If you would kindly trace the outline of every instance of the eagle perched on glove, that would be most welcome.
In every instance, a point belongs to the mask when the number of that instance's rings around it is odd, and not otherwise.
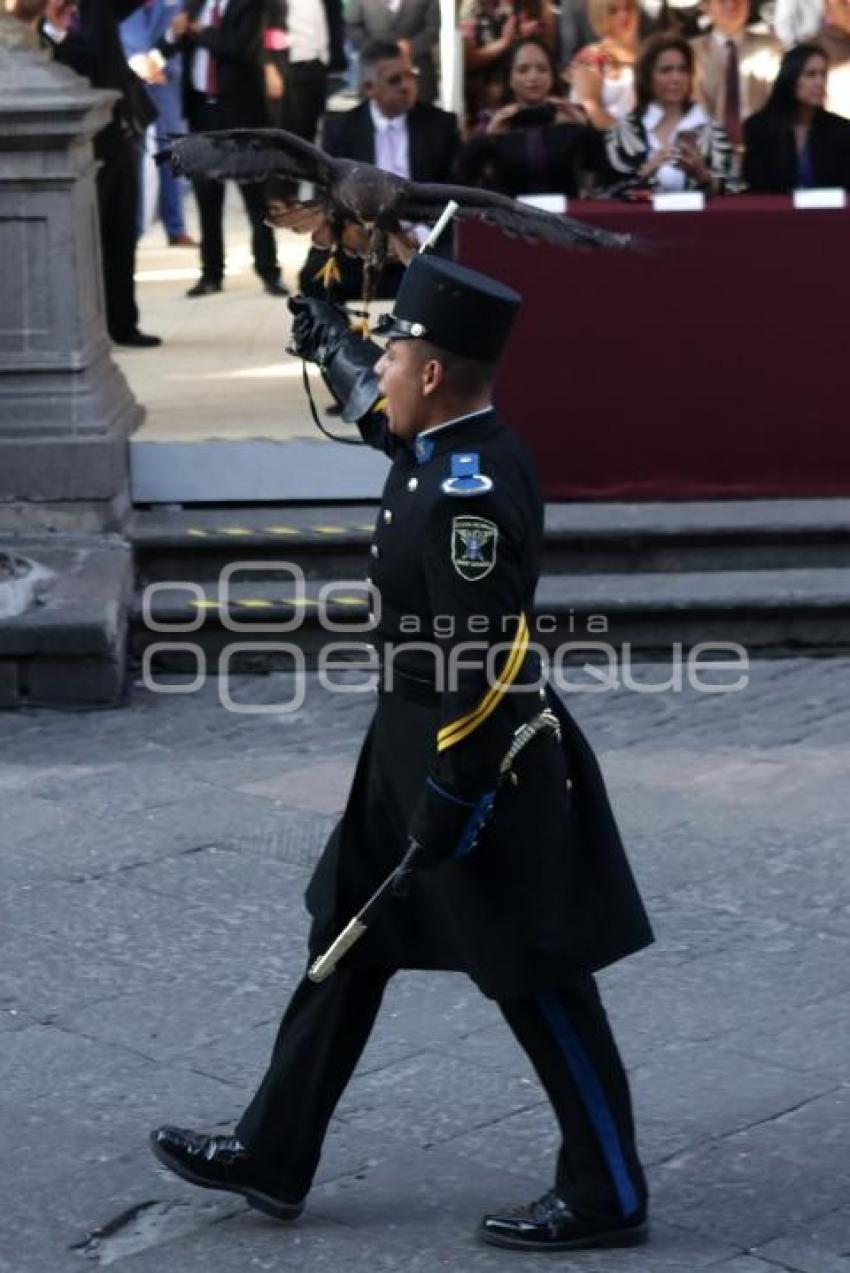
[[[449,199],[458,205],[455,215],[462,220],[479,220],[499,227],[505,234],[567,247],[624,248],[630,245],[630,236],[611,233],[569,218],[526,206],[498,193],[472,187],[411,181],[363,162],[332,157],[313,144],[289,132],[275,129],[239,129],[195,134],[175,139],[163,158],[169,158],[175,172],[190,177],[253,183],[275,178],[313,183],[316,198],[305,203],[284,205],[298,210],[298,228],[306,231],[328,226],[331,252],[324,279],[329,284],[334,278],[336,257],[343,249],[346,230],[355,225],[369,235],[364,267],[364,302],[368,303],[388,255],[390,237],[401,234],[405,223],[434,225]],[[280,224],[293,224],[280,215]],[[278,221],[273,210],[270,221]]]

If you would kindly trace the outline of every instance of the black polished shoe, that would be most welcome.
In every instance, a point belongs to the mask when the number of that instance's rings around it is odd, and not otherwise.
[[[201,277],[195,285],[186,292],[186,297],[201,297],[222,292],[223,288],[222,282],[218,280]]]
[[[282,297],[287,297],[290,293],[283,283],[277,278],[265,278],[263,281],[263,286],[266,293],[273,296]]]
[[[207,1135],[188,1129],[164,1126],[150,1133],[151,1148],[158,1160],[182,1179],[201,1187],[226,1191],[242,1195],[253,1208],[280,1220],[292,1221],[303,1212],[304,1201],[287,1198],[263,1172],[256,1160],[235,1136]]]
[[[117,336],[112,336],[111,338],[114,344],[128,347],[143,348],[151,348],[160,346],[162,342],[161,338],[137,330]]]
[[[551,1189],[540,1199],[529,1204],[484,1216],[478,1231],[479,1237],[485,1242],[502,1247],[532,1250],[576,1250],[633,1247],[648,1241],[649,1229],[644,1212],[629,1218],[602,1219],[579,1216]]]

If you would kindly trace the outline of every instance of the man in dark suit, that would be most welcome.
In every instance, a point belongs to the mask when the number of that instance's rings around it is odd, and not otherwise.
[[[417,80],[401,47],[391,42],[377,41],[363,49],[361,63],[366,101],[348,112],[329,113],[324,120],[322,147],[333,156],[366,162],[415,181],[430,182],[449,181],[460,142],[456,115],[417,101]],[[324,286],[315,276],[325,263],[327,253],[315,247],[309,254],[301,273],[300,286],[304,294],[324,296]],[[357,299],[362,293],[362,262],[358,259],[344,256],[341,261],[342,278],[338,295],[345,299]],[[386,267],[378,294],[389,299],[396,295],[404,270],[397,262]]]
[[[160,338],[139,331],[134,285],[138,192],[137,140],[157,115],[142,83],[128,65],[120,39],[119,23],[140,7],[144,0],[59,0],[50,0],[38,25],[39,36],[58,61],[90,80],[94,87],[115,90],[120,94],[108,123],[94,138],[94,151],[98,160],[97,189],[107,327],[111,338],[117,344],[138,347],[159,346]]]
[[[198,132],[243,127],[268,127],[263,81],[262,62],[264,11],[258,0],[190,0],[187,11],[172,24],[171,35],[181,40],[184,52],[184,110],[191,131]],[[193,183],[201,224],[201,278],[186,294],[193,298],[222,291],[225,260],[223,221],[225,186],[221,181],[199,180]],[[255,269],[270,295],[287,295],[281,282],[274,235],[265,222],[265,202],[261,184],[248,184],[239,187],[252,227],[252,247]]]

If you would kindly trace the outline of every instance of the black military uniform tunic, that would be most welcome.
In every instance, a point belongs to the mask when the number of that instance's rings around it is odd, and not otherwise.
[[[580,731],[551,690],[542,698],[531,614],[543,536],[542,500],[536,473],[521,443],[490,410],[421,435],[414,447],[401,446],[374,415],[362,427],[367,439],[394,454],[371,546],[370,575],[380,597],[376,642],[384,667],[378,706],[362,750],[347,809],[316,870],[306,898],[315,920],[310,953],[322,951],[403,857],[409,832],[448,860],[435,871],[415,873],[410,897],[392,906],[345,958],[405,967],[465,970],[491,998],[514,996],[571,979],[578,969],[596,969],[646,945],[652,935],[616,830],[597,765]],[[547,705],[557,712],[564,732],[560,747],[552,734],[535,738],[516,762],[517,784],[497,780],[515,729]],[[451,495],[444,488],[457,456],[472,457],[490,489],[481,494]],[[490,684],[499,677],[512,683],[502,691]],[[477,833],[475,820],[490,811]]]
[[[555,1175],[557,1194],[578,1216],[635,1224],[645,1215],[646,1187],[635,1144],[628,1082],[591,972],[649,943],[652,934],[624,854],[594,755],[564,707],[548,688],[542,693],[561,724],[561,743],[552,732],[535,736],[514,761],[517,784],[499,782],[500,766],[519,727],[542,712],[531,612],[542,546],[543,505],[535,470],[519,440],[488,410],[425,432],[408,446],[388,430],[371,370],[376,353],[347,333],[329,340],[328,355],[347,365],[343,418],[357,421],[365,439],[392,457],[370,556],[370,573],[381,599],[375,639],[386,670],[346,807],[306,891],[311,912],[310,961],[320,954],[401,860],[412,836],[438,866],[413,871],[409,896],[393,899],[325,981],[302,980],[286,1008],[266,1075],[235,1131],[238,1137],[287,1197],[300,1198],[309,1191],[331,1115],[369,1037],[387,983],[399,968],[463,969],[493,999],[536,1069],[563,1134]],[[495,361],[519,299],[515,293],[454,263],[419,255],[408,268],[391,321],[412,339],[428,335],[439,348],[485,363]]]

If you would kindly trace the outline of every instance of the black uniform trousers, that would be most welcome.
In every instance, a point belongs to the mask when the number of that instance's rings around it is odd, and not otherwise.
[[[137,332],[139,316],[135,298],[134,278],[137,234],[138,194],[138,162],[136,144],[132,138],[121,135],[115,125],[108,152],[102,159],[97,172],[97,191],[103,279],[107,326],[110,336],[118,341]]]
[[[559,1194],[578,1214],[604,1218],[633,1216],[646,1208],[646,1184],[637,1153],[627,1079],[592,975],[577,974],[572,984],[525,998],[502,1001],[498,1005],[519,1043],[529,1057],[552,1104],[562,1135],[554,1183]],[[335,1108],[365,1046],[393,970],[357,965],[342,967],[318,985],[304,978],[296,989],[281,1022],[268,1071],[235,1131],[240,1140],[262,1163],[283,1193],[298,1200],[307,1194],[318,1165],[325,1133]]]
[[[201,232],[201,271],[204,279],[220,283],[224,275],[225,255],[223,220],[225,193],[225,182],[211,180],[196,180],[192,183],[198,206]],[[280,276],[275,239],[272,229],[265,223],[266,199],[262,183],[238,185],[252,229],[252,250],[255,271],[265,281],[278,281]],[[204,100],[198,94],[192,106],[192,131],[210,131],[234,127],[231,116],[220,102]]]

